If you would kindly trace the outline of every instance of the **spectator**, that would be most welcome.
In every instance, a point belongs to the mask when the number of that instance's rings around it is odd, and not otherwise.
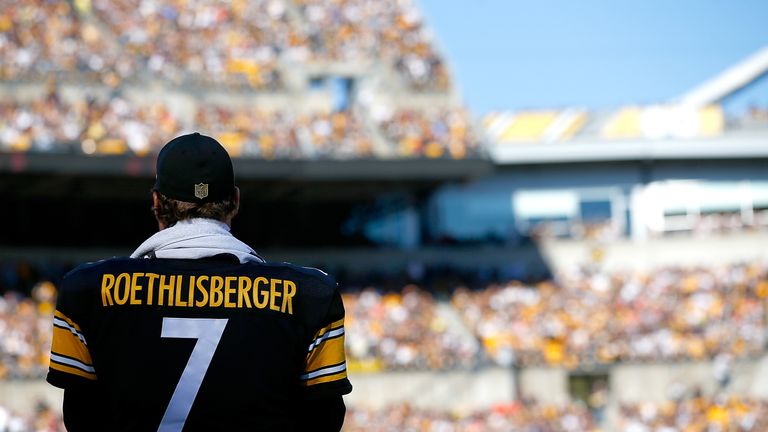
[[[348,409],[344,430],[350,432],[365,431],[372,432],[415,431],[478,432],[482,431],[495,432],[518,430],[532,431],[573,432],[583,432],[598,431],[597,426],[586,408],[579,404],[559,406],[552,405],[511,403],[496,406],[490,409],[465,412],[453,412],[445,410],[432,410],[416,408],[408,404],[395,405],[379,410],[375,410],[353,407]]]
[[[343,297],[347,312],[347,339],[350,368],[356,363],[359,368],[367,362],[374,369],[443,369],[470,366],[474,364],[477,353],[477,347],[473,342],[468,343],[447,327],[447,323],[437,312],[436,303],[430,294],[412,285],[403,288],[402,293],[390,293],[382,295],[370,287],[357,294],[348,294]]]
[[[768,268],[757,263],[708,269],[661,268],[652,273],[624,273],[608,274],[584,271],[561,275],[557,282],[544,282],[532,287],[513,282],[505,285],[495,285],[479,292],[459,290],[452,297],[453,306],[462,313],[466,323],[477,335],[492,358],[499,364],[508,365],[514,357],[522,366],[542,363],[570,367],[581,364],[608,363],[618,361],[654,361],[710,358],[722,352],[737,357],[752,355],[762,352],[766,337],[763,326],[765,286],[768,280]]]
[[[652,403],[630,404],[623,404],[620,409],[620,413],[616,429],[621,432],[652,431],[735,431],[754,432],[768,430],[768,402],[734,396],[730,397],[718,396],[711,398],[697,396],[680,401],[657,404]]]

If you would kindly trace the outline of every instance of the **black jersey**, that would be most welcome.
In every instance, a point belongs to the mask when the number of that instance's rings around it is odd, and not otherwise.
[[[239,263],[227,254],[205,259],[140,259],[116,258],[77,267],[63,279],[55,312],[50,367],[47,380],[57,387],[91,386],[103,404],[104,430],[159,431],[188,430],[291,430],[298,401],[350,393],[351,385],[347,378],[344,348],[344,308],[334,279],[321,271],[287,264]]]

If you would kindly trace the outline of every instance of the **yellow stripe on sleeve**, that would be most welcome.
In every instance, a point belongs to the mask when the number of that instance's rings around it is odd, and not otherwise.
[[[341,327],[344,323],[344,319],[343,318],[341,319],[336,321],[326,326],[321,329],[315,334],[314,339],[316,339],[322,336],[326,333],[334,329]]]
[[[336,374],[319,377],[304,382],[304,386],[310,386],[323,383],[341,380],[346,378],[347,374],[346,370]]]
[[[302,385],[308,386],[345,379],[347,375],[346,370],[346,359],[344,345],[345,340],[344,319],[342,318],[320,329],[317,333],[309,346],[302,379]]]
[[[72,333],[69,329],[53,326],[53,335],[51,352],[75,359],[87,365],[92,365],[92,359],[89,350],[76,334]]]
[[[344,335],[323,341],[319,346],[310,353],[307,357],[305,372],[313,371],[327,366],[341,363],[345,361],[344,340]]]
[[[72,320],[58,310],[56,310],[54,314],[54,317],[58,318],[63,320],[72,326],[76,330],[81,333],[81,328]]]
[[[57,363],[52,362],[48,365],[51,369],[62,372],[83,377],[90,380],[97,380],[97,376],[95,374],[84,371],[77,368]]]
[[[79,326],[73,321],[57,310],[54,315],[52,341],[50,363],[50,368],[54,370],[95,380],[96,376],[92,358],[83,334]]]

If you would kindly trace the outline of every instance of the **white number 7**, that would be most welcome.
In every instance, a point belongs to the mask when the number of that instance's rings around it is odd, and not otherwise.
[[[179,432],[183,429],[185,422],[214,354],[228,321],[228,319],[163,318],[161,338],[189,338],[198,339],[168,405],[157,432]]]

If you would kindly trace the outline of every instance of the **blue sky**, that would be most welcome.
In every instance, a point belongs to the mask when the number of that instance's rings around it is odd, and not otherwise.
[[[768,0],[635,0],[631,1],[565,0],[417,0],[429,25],[435,32],[438,45],[446,55],[465,101],[476,116],[490,111],[575,106],[597,109],[627,104],[660,102],[680,95],[768,44]],[[768,79],[764,79],[749,92],[733,98],[730,105],[741,106],[754,102],[768,106]]]

